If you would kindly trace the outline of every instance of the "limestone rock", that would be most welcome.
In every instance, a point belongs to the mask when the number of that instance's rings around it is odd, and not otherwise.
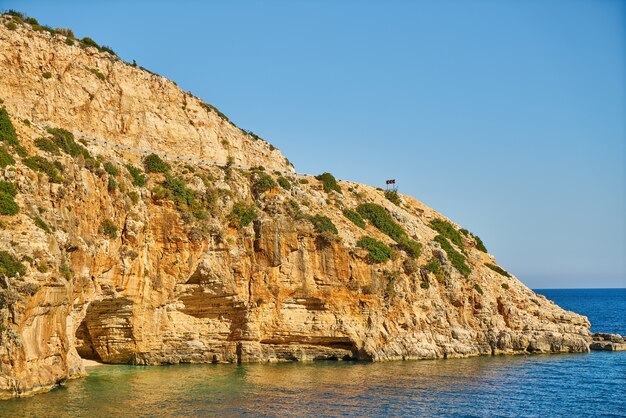
[[[0,215],[0,249],[22,261],[24,271],[0,282],[0,397],[25,396],[84,373],[80,357],[108,363],[137,364],[247,362],[335,359],[391,360],[457,357],[498,354],[584,352],[590,348],[589,321],[535,294],[514,277],[504,277],[485,266],[495,259],[477,249],[470,238],[461,243],[471,272],[463,277],[441,246],[433,241],[437,233],[427,225],[433,219],[446,219],[414,198],[403,195],[401,208],[388,201],[380,189],[341,181],[342,192],[326,193],[316,178],[290,174],[291,167],[276,149],[242,131],[167,80],[92,49],[66,45],[63,38],[32,30],[25,24],[12,31],[0,23],[0,96],[26,153],[46,159],[61,170],[62,181],[54,184],[44,172],[33,171],[10,145],[17,163],[1,171],[0,178],[17,185],[18,215]],[[400,246],[369,222],[363,230],[346,218],[342,210],[371,202],[384,207],[411,239],[423,244],[421,253],[414,262]],[[142,154],[114,144],[217,161],[223,166],[171,160],[171,175],[181,182],[167,188],[164,175],[147,173],[146,185],[135,186],[126,164],[140,167]],[[36,139],[49,134],[31,122],[39,122],[112,142],[108,144],[85,141],[92,158],[45,151],[34,145]],[[276,181],[280,175],[292,184],[292,189],[274,188],[256,196],[251,192],[256,177],[238,165],[263,166]],[[354,245],[364,234],[395,248],[388,262],[371,263],[367,251]],[[338,234],[316,232],[307,216],[324,215],[337,227]],[[442,265],[440,273],[429,272],[425,266],[434,259]],[[109,174],[100,165],[106,163],[118,168],[118,174]],[[104,78],[96,77],[90,69],[97,69]],[[229,156],[235,161],[223,167]]]

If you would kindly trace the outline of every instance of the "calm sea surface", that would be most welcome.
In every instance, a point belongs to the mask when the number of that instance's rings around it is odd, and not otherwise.
[[[595,352],[587,354],[515,356],[381,363],[348,363],[338,362],[243,365],[185,365],[156,367],[104,366],[92,368],[88,378],[71,381],[62,388],[32,398],[0,401],[0,416],[236,416],[240,415],[297,416],[524,416],[550,417],[559,416],[626,416],[626,352],[610,353]],[[626,290],[546,290],[539,292],[565,307],[589,316],[596,330],[626,333],[624,321]]]
[[[535,289],[535,292],[542,294],[563,308],[585,315],[590,319],[592,332],[616,333],[626,336],[626,289]]]

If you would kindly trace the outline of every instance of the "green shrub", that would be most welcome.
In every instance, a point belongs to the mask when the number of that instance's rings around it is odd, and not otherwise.
[[[243,202],[238,202],[233,208],[229,215],[229,219],[233,226],[239,228],[248,226],[252,222],[257,219],[256,206],[253,204],[247,205]]]
[[[448,239],[441,235],[437,235],[433,240],[439,243],[443,250],[447,253],[448,257],[452,264],[463,276],[467,277],[471,271],[465,262],[465,257],[460,253],[453,248]]]
[[[16,146],[20,145],[18,140],[16,131],[9,117],[8,113],[5,108],[0,108],[0,141],[5,142],[11,145]]]
[[[113,176],[117,176],[119,175],[119,171],[117,167],[112,163],[108,161],[106,161],[103,165],[104,168],[107,173]]]
[[[17,25],[13,22],[8,22],[4,24],[6,26],[8,30],[13,31],[17,29]]]
[[[400,206],[401,203],[400,198],[396,190],[386,190],[384,194],[386,198],[394,204],[398,206]]]
[[[419,243],[409,238],[401,226],[395,222],[385,208],[379,205],[371,203],[358,205],[357,211],[362,217],[370,221],[374,226],[393,239],[398,243],[400,248],[407,252],[409,256],[416,258],[420,255],[422,245]]]
[[[38,227],[47,233],[50,233],[51,231],[48,225],[39,217],[35,217],[33,220],[36,226]]]
[[[109,193],[111,193],[115,192],[117,188],[117,184],[116,180],[112,177],[109,177],[108,180],[107,189]]]
[[[14,200],[13,196],[7,193],[0,191],[0,215],[16,215],[19,211],[19,206]]]
[[[333,175],[327,172],[322,174],[315,177],[318,180],[322,182],[324,190],[327,193],[334,191],[341,192],[341,189]]]
[[[405,236],[398,241],[399,247],[406,252],[410,257],[414,258],[418,258],[421,253],[422,244],[409,238]]]
[[[164,161],[156,154],[152,153],[144,158],[143,163],[144,161],[144,167],[146,172],[151,173],[165,173],[169,171],[170,167],[168,163]]]
[[[348,209],[344,209],[343,212],[344,216],[354,223],[354,224],[363,229],[364,229],[366,225],[364,220],[358,212]]]
[[[165,173],[165,181],[153,189],[153,199],[158,200],[168,198],[173,200],[179,210],[188,210],[198,219],[203,219],[207,216],[207,212],[204,209],[193,191],[187,187],[184,179],[170,175],[169,173]],[[183,213],[183,217],[186,217],[185,213]]]
[[[2,169],[6,167],[6,166],[13,165],[15,164],[15,160],[8,152],[5,147],[0,147],[0,169]]]
[[[46,79],[50,79],[52,77],[52,73],[48,71],[44,72],[43,71],[42,77]]]
[[[126,167],[128,171],[132,178],[132,184],[135,186],[141,187],[145,186],[146,181],[146,177],[142,174],[141,170],[135,167],[130,164],[127,164]]]
[[[118,229],[115,223],[110,219],[106,219],[101,223],[100,227],[99,232],[104,235],[112,239],[113,239],[117,238],[117,233]]]
[[[207,111],[211,111],[215,112],[218,116],[225,120],[230,122],[229,118],[218,109],[214,106],[210,104],[202,102],[201,104]],[[241,131],[245,132],[247,131],[243,130]]]
[[[6,251],[0,251],[0,276],[15,277],[19,274],[20,276],[24,276],[26,272],[26,268],[22,263],[9,253]]]
[[[429,282],[424,280],[422,282],[421,280],[420,287],[423,289],[428,289],[430,286]]]
[[[509,284],[507,283],[502,283],[501,286],[503,289],[508,290],[509,288]]]
[[[312,217],[311,216],[310,220],[313,225],[315,229],[318,233],[329,232],[334,234],[338,234],[338,231],[331,219],[326,216],[320,215],[316,215]]]
[[[511,277],[510,273],[503,269],[499,266],[491,263],[485,263],[486,266],[492,270],[503,276],[507,277]]]
[[[376,263],[381,263],[386,261],[390,259],[391,253],[391,249],[383,242],[373,238],[365,236],[358,240],[356,245],[361,248],[368,250],[368,255],[371,262]]]
[[[255,195],[260,195],[260,194],[276,187],[277,184],[271,176],[265,173],[260,173],[257,179],[254,183],[252,188]]]
[[[17,11],[13,9],[9,9],[8,11],[4,12],[4,14],[11,16],[18,19],[20,21],[22,21],[27,18],[26,17],[22,12]]]
[[[65,41],[66,45],[71,46],[73,46],[75,44],[73,39],[69,37],[67,37]]]
[[[34,156],[23,159],[24,166],[25,165],[34,171],[42,172],[46,174],[51,182],[56,183],[61,183],[63,179],[55,165],[43,157],[39,156]]]
[[[309,180],[305,178],[302,178],[301,180],[300,178],[298,182],[301,184],[309,184]]]
[[[93,47],[100,49],[100,48],[99,44],[89,37],[84,37],[81,41],[84,46]]]
[[[296,201],[292,199],[288,201],[288,204],[292,210],[296,211],[300,211],[300,207],[297,201]]]
[[[111,47],[104,45],[99,48],[99,50],[102,52],[106,52],[112,55],[117,56],[117,55]]]
[[[62,151],[73,157],[80,155],[82,155],[86,161],[93,158],[85,147],[81,145],[76,142],[72,133],[64,129],[60,128],[48,128],[48,133],[52,135],[52,140]]]
[[[0,192],[8,195],[14,198],[17,194],[17,189],[16,189],[14,184],[10,182],[2,180],[0,180]]]
[[[297,201],[296,201],[292,199],[285,203],[285,205],[288,213],[293,219],[297,220],[304,219],[305,217]]]
[[[130,199],[132,203],[136,205],[139,202],[140,198],[138,193],[134,191],[131,191],[127,194]]]
[[[13,147],[16,153],[22,158],[24,158],[28,156],[29,155],[27,149],[23,146],[19,144]]]
[[[367,204],[362,204],[357,207],[357,212],[364,218],[368,220],[377,228],[397,242],[406,237],[406,234],[400,225],[395,222],[391,216],[386,210],[385,208],[379,205],[371,203],[365,203]]]
[[[426,270],[434,274],[438,282],[443,282],[445,277],[444,272],[444,271],[440,262],[437,258],[432,258],[425,266]]]
[[[479,284],[475,284],[474,287],[474,288],[478,293],[482,295],[484,294],[483,290]]]
[[[459,233],[450,222],[440,219],[432,219],[429,225],[432,229],[436,231],[441,235],[448,239],[460,248],[462,244],[461,237]]]
[[[476,247],[478,250],[483,252],[486,253],[488,252],[483,242],[478,236],[474,235],[473,236],[476,242]]]
[[[51,154],[57,155],[61,152],[59,152],[59,147],[56,143],[51,140],[50,139],[41,137],[36,139],[35,142],[36,147],[42,150]]]
[[[98,70],[99,69],[93,68],[89,68],[88,70],[93,74],[99,79],[101,80],[105,80],[105,75]]]
[[[68,281],[72,280],[73,274],[73,273],[71,269],[68,265],[67,263],[63,262],[59,268],[59,273]]]
[[[174,200],[178,206],[187,206],[192,207],[196,202],[194,192],[187,188],[184,180],[180,178],[166,174],[165,181],[161,184],[168,192],[168,197]]]
[[[287,190],[291,190],[292,186],[290,181],[286,178],[281,176],[282,177],[278,177],[277,182],[283,189]]]

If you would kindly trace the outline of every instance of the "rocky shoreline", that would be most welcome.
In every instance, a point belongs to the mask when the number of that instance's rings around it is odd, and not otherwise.
[[[626,351],[626,339],[622,336],[618,334],[599,333],[595,333],[591,335],[593,340],[590,346],[590,350],[595,351]]]

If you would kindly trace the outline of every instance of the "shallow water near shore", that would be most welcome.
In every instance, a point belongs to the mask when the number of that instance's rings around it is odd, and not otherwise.
[[[595,352],[587,354],[480,357],[476,358],[378,363],[350,363],[338,362],[236,365],[186,365],[151,367],[123,366],[105,366],[90,368],[90,377],[68,382],[65,386],[32,398],[10,400],[0,403],[0,416],[233,416],[237,415],[304,416],[425,415],[454,416],[499,416],[620,415],[626,411],[626,352],[616,353]]]
[[[626,352],[594,352],[586,354],[532,355],[375,363],[332,362],[234,365],[185,365],[150,367],[115,365],[103,365],[86,369],[91,374],[87,378],[70,381],[51,392],[30,398],[0,401],[0,416],[73,416],[259,416],[540,416],[626,416]],[[562,306],[588,316],[592,322],[592,330],[625,333],[626,289],[580,290],[538,291]]]

